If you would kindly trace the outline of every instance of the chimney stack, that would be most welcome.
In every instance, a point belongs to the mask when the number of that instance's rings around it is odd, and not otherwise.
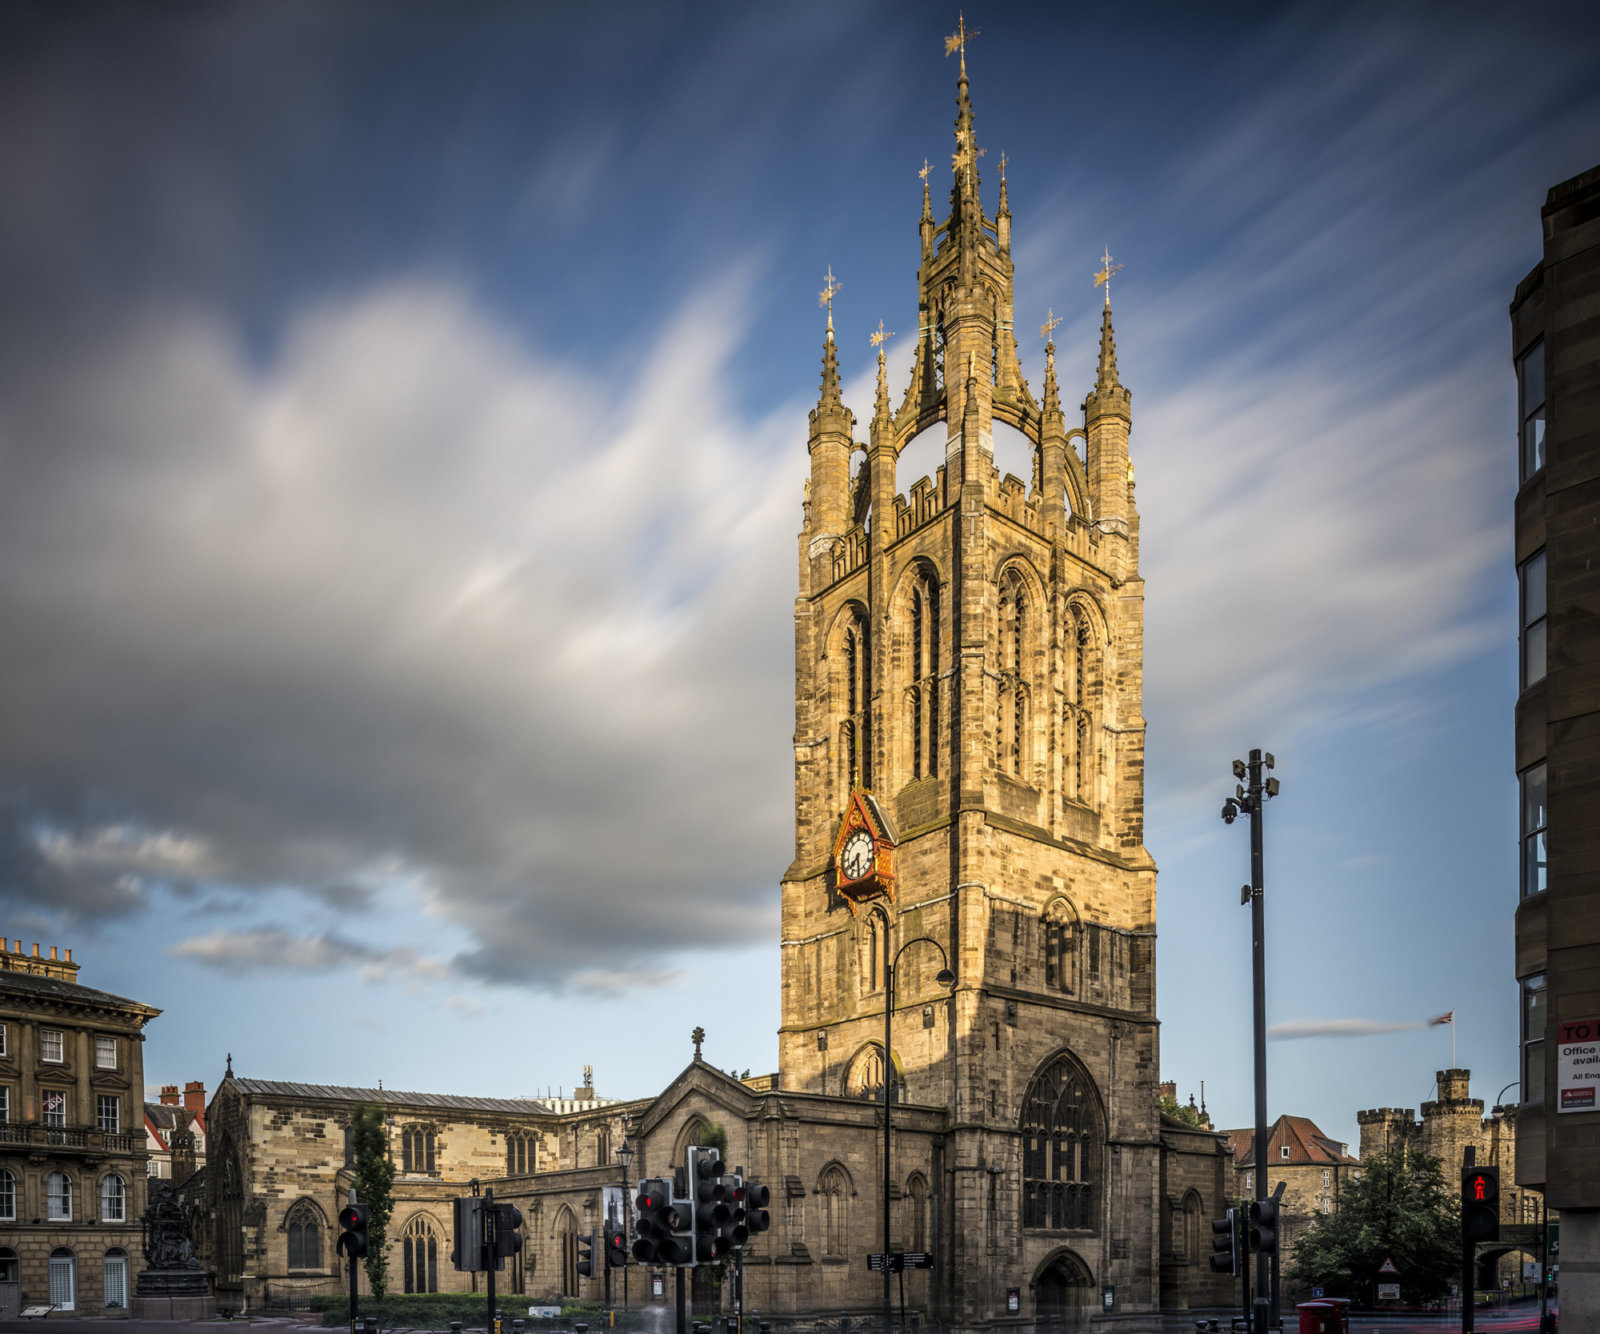
[[[179,1106],[179,1100],[178,1087],[174,1084],[162,1085],[159,1097],[159,1104],[165,1106]]]
[[[183,1105],[186,1110],[195,1113],[204,1114],[206,1106],[206,1093],[203,1081],[190,1081],[186,1084],[183,1096]]]

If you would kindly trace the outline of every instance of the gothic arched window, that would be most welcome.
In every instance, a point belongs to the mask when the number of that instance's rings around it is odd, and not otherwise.
[[[939,586],[931,571],[925,568],[919,572],[912,590],[910,612],[910,687],[911,777],[915,779],[935,775],[938,771],[939,729],[940,620]]]
[[[841,1165],[835,1164],[826,1169],[819,1180],[818,1191],[822,1217],[822,1237],[824,1254],[831,1257],[849,1255],[848,1202],[852,1192],[848,1176]]]
[[[853,788],[870,786],[870,646],[866,614],[856,607],[845,620],[840,645],[842,662],[839,699],[842,706],[841,739],[841,778],[846,794]]]
[[[309,1200],[301,1200],[292,1207],[286,1218],[288,1269],[322,1269],[322,1216]]]
[[[843,1089],[844,1095],[870,1101],[881,1100],[884,1087],[884,1058],[881,1044],[869,1043],[860,1050],[847,1067]],[[896,1069],[892,1091],[892,1099],[899,1102],[904,1095],[903,1083]]]
[[[536,1170],[536,1153],[531,1136],[521,1132],[515,1132],[507,1136],[507,1175],[523,1175]]]
[[[862,974],[866,992],[871,993],[879,991],[885,983],[889,944],[889,926],[886,915],[881,910],[875,909],[866,914],[862,942],[865,952]]]
[[[1080,804],[1092,804],[1094,772],[1094,722],[1099,686],[1099,658],[1095,635],[1089,617],[1083,607],[1074,605],[1072,609],[1069,633],[1071,639],[1072,669],[1069,674],[1070,694],[1063,721],[1063,737],[1068,753],[1066,791],[1069,799]]]
[[[920,1173],[914,1173],[908,1181],[905,1194],[905,1208],[907,1215],[907,1224],[905,1230],[906,1249],[916,1253],[928,1251],[927,1232],[929,1189],[927,1179]]]
[[[563,1296],[575,1297],[579,1295],[578,1254],[578,1236],[576,1219],[570,1209],[563,1206],[557,1222],[556,1231],[559,1249],[561,1273],[561,1292]]]
[[[418,1215],[409,1222],[402,1237],[402,1256],[404,1292],[438,1292],[438,1238],[430,1219],[423,1215]]]
[[[596,1132],[596,1166],[604,1166],[611,1160],[609,1129],[601,1126]]]
[[[1097,1227],[1096,1189],[1103,1146],[1094,1094],[1089,1078],[1074,1058],[1064,1052],[1046,1065],[1033,1079],[1025,1097],[1020,1125],[1023,1139],[1023,1227],[1039,1229],[1093,1229]]]
[[[434,1175],[436,1170],[435,1149],[435,1136],[432,1127],[407,1127],[402,1132],[402,1171]]]
[[[996,764],[1002,772],[1021,778],[1027,777],[1029,758],[1027,736],[1027,637],[1030,612],[1026,583],[1021,573],[1013,567],[1001,575],[998,648],[999,692],[995,740]]]
[[[1074,992],[1076,982],[1076,916],[1071,907],[1065,900],[1057,899],[1048,906],[1042,922],[1045,983],[1048,988],[1068,993]]]

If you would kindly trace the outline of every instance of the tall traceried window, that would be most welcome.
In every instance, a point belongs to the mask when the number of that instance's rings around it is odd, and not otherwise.
[[[1087,612],[1079,605],[1072,606],[1068,632],[1070,642],[1071,662],[1068,678],[1068,699],[1063,720],[1063,744],[1066,755],[1065,789],[1068,800],[1085,805],[1092,805],[1094,789],[1094,722],[1100,682],[1099,652],[1095,634]]]
[[[841,776],[846,793],[853,788],[870,786],[870,646],[866,615],[858,607],[849,616],[843,628],[841,641],[842,679],[839,683],[843,717],[840,734],[841,748]]]
[[[402,1131],[402,1171],[409,1172],[434,1174],[436,1170],[434,1130],[428,1127],[409,1127]]]
[[[889,943],[889,929],[886,915],[881,910],[873,909],[867,914],[864,925],[862,944],[865,952],[864,966],[862,972],[865,989],[869,993],[879,991],[885,983]]]
[[[1020,1127],[1023,1139],[1023,1227],[1034,1229],[1095,1229],[1097,1225],[1097,1188],[1104,1142],[1089,1076],[1072,1057],[1063,1052],[1035,1075],[1024,1100]]]
[[[928,1248],[928,1211],[930,1190],[927,1179],[921,1173],[915,1173],[908,1180],[905,1195],[905,1208],[907,1213],[906,1240],[908,1249],[913,1252],[926,1252]]]
[[[825,1256],[835,1257],[849,1255],[848,1207],[851,1190],[849,1179],[842,1166],[834,1164],[823,1172],[817,1188],[821,1208],[822,1238]]]
[[[418,1215],[407,1224],[402,1239],[402,1259],[404,1291],[408,1293],[430,1293],[438,1291],[438,1236],[431,1222],[426,1216]]]
[[[999,678],[995,741],[996,764],[1001,771],[1015,777],[1026,778],[1028,768],[1027,719],[1028,702],[1026,660],[1029,608],[1026,582],[1020,572],[1013,568],[1003,573],[1000,587],[998,661]]]
[[[322,1217],[311,1201],[301,1200],[292,1207],[286,1219],[288,1269],[322,1269]]]
[[[941,666],[940,640],[941,628],[939,584],[931,571],[924,568],[919,572],[912,590],[909,656],[910,675],[909,696],[911,747],[911,775],[913,779],[936,775],[938,770],[940,708],[939,681]]]

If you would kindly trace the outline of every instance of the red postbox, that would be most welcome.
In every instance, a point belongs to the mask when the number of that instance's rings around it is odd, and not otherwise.
[[[1297,1305],[1299,1317],[1299,1334],[1344,1334],[1342,1323],[1343,1313],[1336,1302],[1325,1300],[1315,1300]]]

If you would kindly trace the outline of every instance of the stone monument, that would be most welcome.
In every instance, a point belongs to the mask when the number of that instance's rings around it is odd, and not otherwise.
[[[147,1266],[137,1276],[132,1312],[134,1319],[202,1319],[215,1317],[215,1303],[204,1268],[195,1254],[183,1210],[172,1185],[164,1183],[155,1187],[142,1219],[143,1251]]]

